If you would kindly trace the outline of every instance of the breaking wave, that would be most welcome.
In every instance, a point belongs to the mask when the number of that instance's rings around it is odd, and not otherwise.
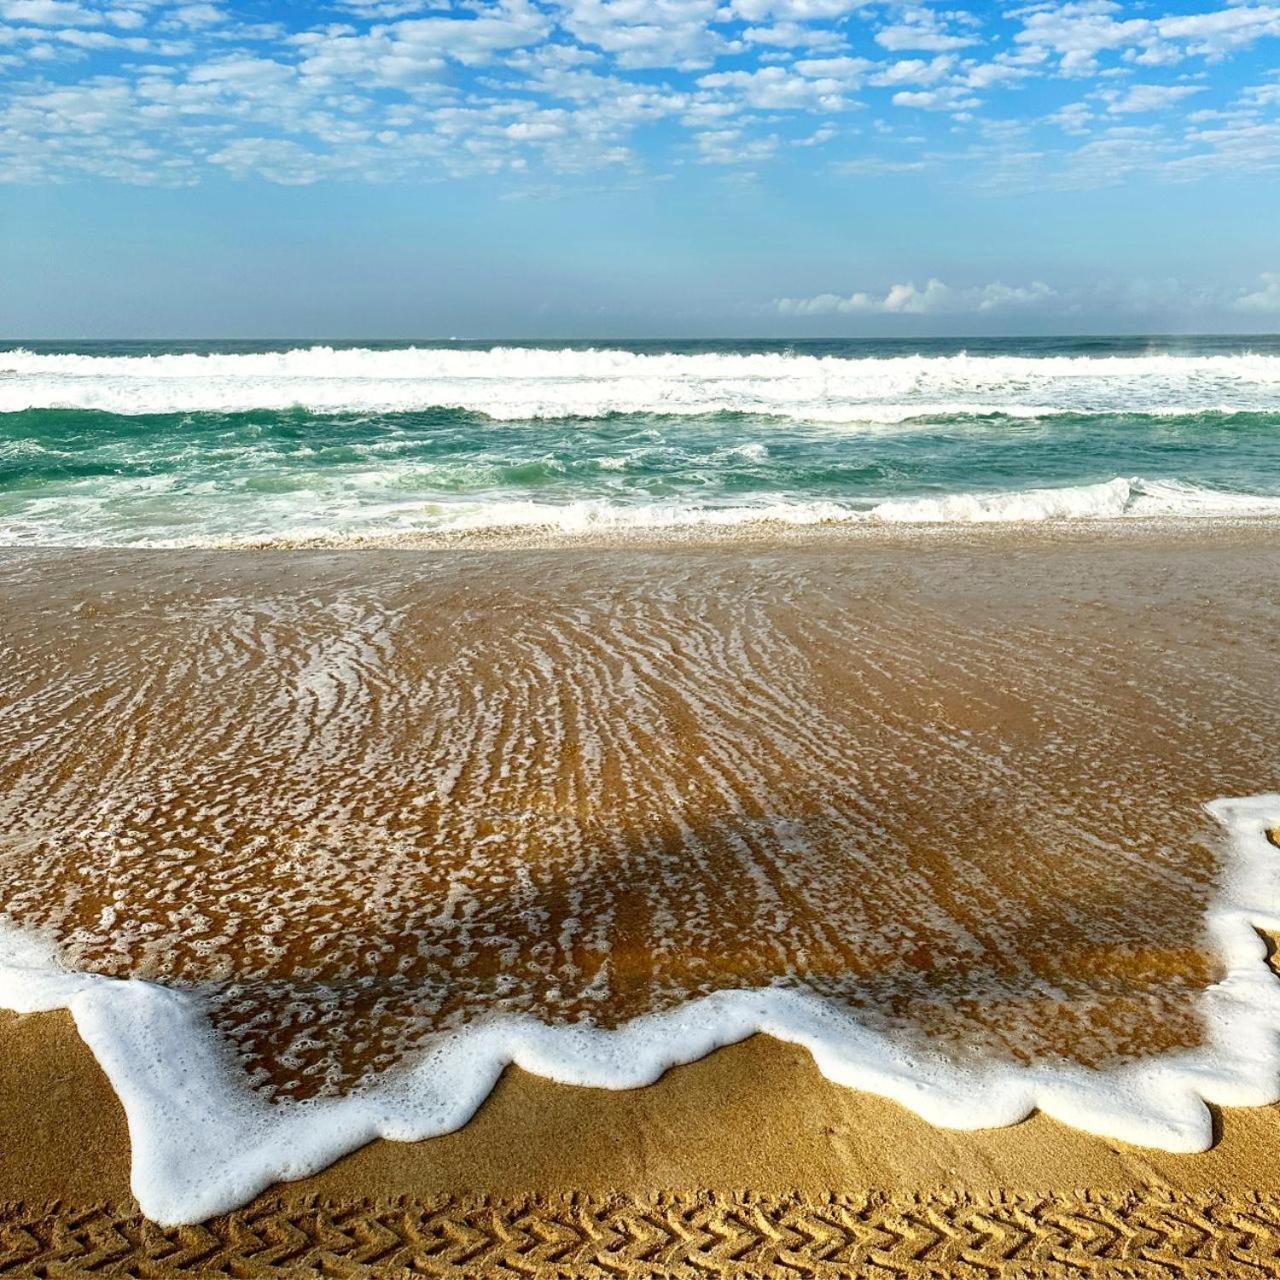
[[[1080,410],[1165,414],[1274,408],[1280,388],[1280,356],[1266,354],[1059,356],[991,355],[915,355],[864,357],[770,353],[653,354],[616,349],[549,349],[499,346],[486,350],[422,347],[385,350],[316,346],[279,352],[125,355],[47,354],[18,349],[0,353],[0,413],[43,408],[95,409],[120,414],[303,408],[319,412],[420,410],[433,407],[467,409],[501,421],[643,412],[684,415],[738,412],[817,422],[894,423],[922,415],[998,413],[1026,418]]]
[[[555,501],[499,496],[426,501],[394,495],[394,483],[365,485],[318,505],[287,492],[246,504],[218,502],[202,517],[197,500],[179,492],[166,515],[164,486],[145,476],[132,487],[123,483],[96,499],[79,496],[39,500],[28,514],[0,519],[0,546],[105,546],[206,547],[320,545],[336,546],[395,541],[437,535],[462,536],[505,532],[589,537],[595,535],[749,530],[754,526],[859,528],[1135,520],[1254,520],[1280,517],[1280,496],[1230,492],[1177,481],[1122,477],[1094,484],[988,492],[961,492],[860,504],[821,498],[763,496],[752,502],[700,504],[595,497]],[[145,520],[122,520],[112,512],[135,502],[142,508]]]

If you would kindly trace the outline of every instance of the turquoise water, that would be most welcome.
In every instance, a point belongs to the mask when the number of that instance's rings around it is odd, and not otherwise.
[[[164,545],[350,538],[523,525],[577,529],[789,521],[964,521],[1280,515],[1280,340],[1251,338],[950,343],[525,345],[461,344],[12,344],[0,354],[0,545]]]

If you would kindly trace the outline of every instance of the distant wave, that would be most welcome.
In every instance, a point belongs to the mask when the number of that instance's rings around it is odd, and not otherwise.
[[[495,348],[480,350],[420,347],[385,350],[315,346],[276,353],[107,356],[38,353],[20,349],[0,353],[0,413],[45,408],[91,409],[124,414],[302,408],[320,412],[464,409],[504,420],[603,416],[613,413],[707,414],[737,412],[816,422],[898,422],[922,416],[999,414],[1029,418],[1065,412],[1177,413],[1275,410],[1280,392],[1280,356],[1259,354],[1103,356],[922,355],[860,358],[769,353],[648,354],[612,349]]]

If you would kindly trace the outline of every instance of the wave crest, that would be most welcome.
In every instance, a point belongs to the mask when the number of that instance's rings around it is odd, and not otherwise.
[[[121,414],[303,408],[321,412],[462,409],[505,420],[640,413],[687,415],[735,412],[819,422],[900,422],[913,417],[963,414],[1031,417],[1064,412],[1177,413],[1274,409],[1280,381],[1280,356],[1249,354],[1220,355],[1056,356],[975,355],[863,357],[769,353],[646,354],[618,349],[556,349],[499,346],[484,350],[431,347],[380,349],[314,346],[273,353],[112,356],[36,353],[21,348],[0,353],[0,413],[45,408],[95,409]]]
[[[790,499],[726,506],[657,503],[624,505],[597,498],[557,503],[513,499],[433,505],[410,527],[402,527],[391,537],[433,533],[542,532],[572,536],[620,533],[747,529],[754,525],[799,527],[842,526],[982,525],[1125,519],[1251,519],[1280,517],[1280,497],[1224,492],[1171,480],[1118,477],[1098,484],[980,493],[962,493],[887,501],[863,507],[825,499]],[[328,545],[363,542],[379,535],[373,528],[344,534],[339,527],[316,534],[294,529],[247,541],[287,545],[320,541]],[[235,545],[237,539],[215,539],[216,545]]]

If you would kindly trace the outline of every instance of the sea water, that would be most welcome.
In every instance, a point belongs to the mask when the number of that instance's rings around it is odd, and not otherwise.
[[[0,353],[0,544],[162,546],[356,541],[497,528],[575,532],[741,525],[765,520],[793,524],[1010,521],[1083,518],[1280,515],[1280,340],[1269,338],[1090,339],[895,342],[397,343],[13,343]]]

